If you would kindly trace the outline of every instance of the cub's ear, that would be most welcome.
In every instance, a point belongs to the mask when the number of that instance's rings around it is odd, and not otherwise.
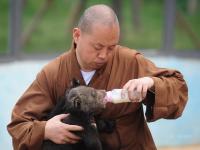
[[[70,84],[70,88],[74,88],[80,86],[80,81],[74,78],[73,78]]]
[[[69,112],[67,111],[69,111],[73,108],[73,104],[69,98],[68,99],[68,94],[70,90],[66,90],[65,97],[65,101],[63,105],[64,112],[67,113]]]
[[[64,95],[65,99],[67,99],[70,89],[67,89],[65,92],[65,97]]]

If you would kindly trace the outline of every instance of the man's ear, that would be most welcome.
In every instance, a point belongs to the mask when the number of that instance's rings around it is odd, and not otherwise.
[[[80,34],[81,32],[79,28],[74,28],[73,31],[73,38],[75,43],[77,43],[80,36]]]

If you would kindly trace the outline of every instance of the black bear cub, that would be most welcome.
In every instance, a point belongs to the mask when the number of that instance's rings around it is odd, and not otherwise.
[[[93,88],[85,86],[77,86],[66,91],[65,97],[59,101],[59,102],[55,107],[50,113],[48,117],[48,119],[49,119],[56,115],[64,113],[69,113],[70,115],[63,120],[64,123],[69,124],[78,125],[83,126],[84,130],[80,132],[73,132],[76,134],[81,137],[81,139],[78,143],[74,144],[56,144],[49,140],[44,141],[43,144],[43,150],[102,150],[102,145],[99,138],[98,134],[97,129],[92,123],[94,122],[94,115],[101,111],[105,106],[104,98],[106,93],[102,90],[97,90]]]

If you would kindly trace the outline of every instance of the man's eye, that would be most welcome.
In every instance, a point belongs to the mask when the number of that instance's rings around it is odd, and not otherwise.
[[[101,47],[94,46],[96,47],[93,47],[97,50],[101,50],[103,48]]]
[[[108,50],[112,50],[116,47],[114,46],[110,46],[112,47],[108,47]]]

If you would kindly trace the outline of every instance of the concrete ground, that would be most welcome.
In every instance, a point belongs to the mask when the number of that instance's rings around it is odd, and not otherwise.
[[[175,57],[150,57],[158,66],[163,67],[172,68],[180,70],[183,74],[185,78],[188,85],[189,91],[189,99],[183,114],[182,116],[176,120],[171,120],[161,119],[155,122],[148,124],[152,133],[155,143],[159,150],[200,150],[200,119],[197,118],[200,114],[200,108],[199,110],[200,103],[199,99],[200,95],[199,89],[200,81],[199,79],[200,75],[200,59],[177,58]],[[37,74],[44,65],[52,59],[36,60],[28,60],[8,61],[0,62],[0,116],[1,120],[0,127],[0,149],[7,150],[12,150],[11,142],[11,138],[7,131],[6,126],[10,121],[11,113],[13,107],[17,100],[23,93],[28,87],[35,78]],[[191,146],[177,146],[175,145],[189,145]],[[197,145],[191,145],[189,144],[198,143]]]
[[[180,146],[178,147],[179,146],[175,147],[161,147],[157,149],[160,150],[200,150],[200,144],[196,144],[198,145],[192,145],[184,146]]]

